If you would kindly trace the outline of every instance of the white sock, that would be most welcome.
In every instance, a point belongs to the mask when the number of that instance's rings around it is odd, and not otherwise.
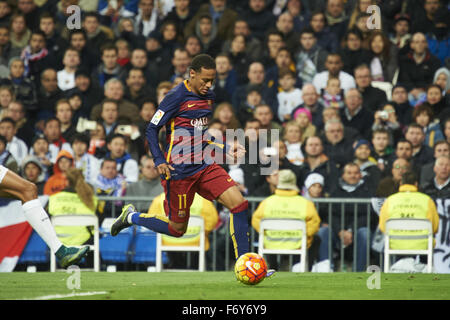
[[[129,224],[133,224],[132,220],[132,216],[137,213],[132,213],[127,216],[127,221]]]
[[[57,237],[56,233],[47,214],[43,208],[41,203],[39,199],[34,199],[23,204],[22,209],[23,207],[24,214],[27,220],[33,228],[46,243],[49,247],[54,254],[62,245],[61,241]]]

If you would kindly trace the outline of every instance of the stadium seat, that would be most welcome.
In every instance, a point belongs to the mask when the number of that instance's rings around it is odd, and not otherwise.
[[[132,263],[151,264],[156,265],[157,238],[157,234],[153,231],[141,226],[137,226],[132,259]],[[167,263],[168,259],[167,254],[163,253],[162,256],[162,263]]]
[[[102,262],[111,263],[127,263],[129,260],[130,247],[131,247],[134,237],[134,227],[127,228],[121,231],[119,234],[114,237],[110,235],[110,229],[115,219],[113,218],[105,218],[100,229],[101,236],[100,241],[100,253]]]
[[[387,273],[390,271],[390,255],[427,255],[427,273],[431,273],[433,265],[433,238],[432,225],[430,221],[426,219],[390,219],[386,221],[384,256],[384,272]],[[425,237],[428,241],[427,249],[423,250],[414,250],[396,249],[394,250],[390,248],[390,239],[409,240],[413,238],[414,240],[425,239]],[[421,231],[426,230],[428,234],[415,236],[407,235],[390,235],[390,230]]]
[[[31,234],[25,247],[19,259],[18,264],[28,264],[45,263],[49,262],[49,249],[47,245],[37,233],[33,230],[32,234]]]
[[[58,215],[51,218],[53,226],[94,226],[94,244],[89,246],[90,250],[94,252],[94,266],[93,271],[98,272],[100,269],[99,246],[99,232],[98,217],[94,215],[72,215]],[[55,255],[51,255],[50,268],[52,273],[56,271],[56,259]]]
[[[175,245],[163,245],[163,237],[159,232],[157,235],[156,268],[156,272],[161,272],[163,268],[162,264],[162,255],[163,251],[170,251],[189,252],[187,251],[199,252],[199,256],[198,271],[202,272],[205,271],[205,242],[204,221],[203,217],[199,216],[191,215],[189,219],[188,229],[185,235],[179,239],[186,237],[191,237],[192,235],[189,229],[199,228],[195,235],[199,235],[199,241],[198,245],[194,245],[190,246],[182,245],[177,246]]]
[[[300,272],[305,272],[307,263],[307,245],[302,245],[307,243],[306,223],[302,220],[294,219],[262,219],[260,223],[258,253],[263,256],[265,254],[281,254],[296,255],[300,255]],[[297,249],[268,249],[264,247],[264,230],[301,230],[302,232],[301,248]]]

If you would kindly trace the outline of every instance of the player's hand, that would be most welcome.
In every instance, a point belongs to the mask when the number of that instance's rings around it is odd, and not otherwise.
[[[170,165],[166,163],[163,163],[158,166],[157,167],[158,173],[161,175],[165,175],[166,179],[167,180],[171,178],[171,172],[170,174],[171,169],[172,171],[176,170]]]

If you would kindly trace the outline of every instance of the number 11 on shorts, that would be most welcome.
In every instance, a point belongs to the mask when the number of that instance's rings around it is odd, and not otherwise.
[[[186,194],[180,194],[178,195],[179,201],[179,209],[185,209],[187,206]]]

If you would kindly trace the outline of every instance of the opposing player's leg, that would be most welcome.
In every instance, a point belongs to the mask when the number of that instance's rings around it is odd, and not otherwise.
[[[79,262],[89,251],[89,247],[87,246],[81,248],[67,247],[62,244],[58,238],[47,214],[43,208],[37,194],[37,187],[32,183],[26,180],[2,166],[0,166],[0,190],[22,201],[22,206],[24,214],[27,220],[33,228],[46,243],[59,260],[62,267],[66,267]]]

